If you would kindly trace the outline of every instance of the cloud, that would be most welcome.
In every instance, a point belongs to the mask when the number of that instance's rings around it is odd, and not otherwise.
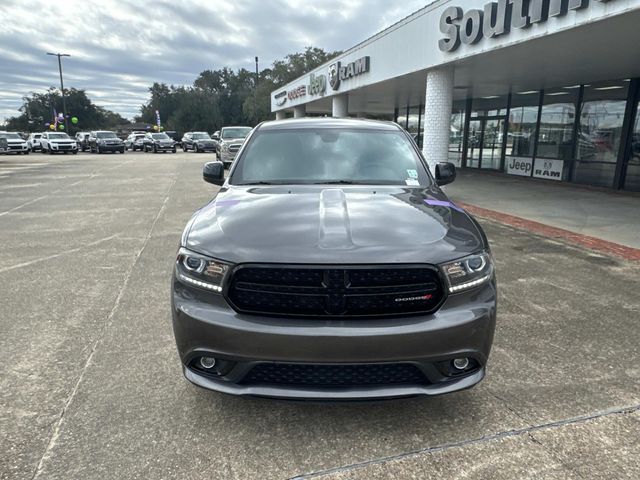
[[[24,96],[59,84],[56,57],[47,56],[45,52],[65,52],[73,56],[63,59],[65,87],[83,88],[96,103],[130,118],[139,113],[139,108],[148,98],[147,88],[155,81],[188,86],[202,70],[226,67],[254,69],[253,58],[258,55],[263,69],[287,54],[303,50],[307,46],[316,46],[329,50],[345,50],[423,6],[425,1],[407,0],[400,6],[384,0],[248,0],[187,0],[179,2],[164,0],[68,0],[56,2],[29,0],[1,0],[0,5],[0,97],[0,119],[16,115]]]

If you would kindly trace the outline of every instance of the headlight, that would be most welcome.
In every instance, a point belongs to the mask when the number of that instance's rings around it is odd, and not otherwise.
[[[229,264],[192,252],[182,247],[178,253],[176,264],[177,277],[183,283],[210,291],[221,293],[223,289],[223,283],[225,278],[231,267]]]
[[[442,265],[441,267],[447,279],[449,287],[449,293],[458,293],[478,286],[490,280],[493,274],[494,268],[492,257],[487,251],[479,254],[469,256],[460,260]]]

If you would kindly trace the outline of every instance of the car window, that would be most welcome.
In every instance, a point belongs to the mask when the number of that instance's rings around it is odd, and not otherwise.
[[[244,138],[248,136],[252,129],[248,127],[239,127],[237,128],[227,128],[222,131],[222,138],[227,139]]]
[[[161,133],[153,133],[155,134],[151,134],[151,137],[156,140],[168,140],[170,139],[167,134]]]
[[[196,140],[209,140],[210,138],[210,136],[206,133],[198,133],[192,135],[192,138]]]
[[[70,137],[65,133],[51,133],[47,135],[49,139],[70,139]]]
[[[315,131],[295,130],[258,132],[246,147],[230,180],[231,184],[249,184],[262,182],[279,183],[350,183],[408,185],[431,185],[431,179],[421,159],[416,152],[411,141],[401,131],[320,129]]]
[[[112,132],[98,132],[96,135],[96,137],[102,139],[117,138],[117,136]]]
[[[10,132],[6,132],[8,133],[0,133],[0,138],[11,139],[17,139],[21,140],[22,138],[16,133]]]

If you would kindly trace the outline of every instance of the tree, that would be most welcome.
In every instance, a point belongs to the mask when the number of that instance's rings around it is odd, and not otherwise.
[[[45,93],[36,93],[23,97],[23,105],[19,108],[20,115],[7,119],[7,129],[18,131],[34,132],[45,130],[45,124],[54,121],[54,109],[56,113],[62,112],[62,98],[58,89],[52,87]],[[128,123],[128,121],[120,115],[101,107],[95,106],[87,96],[85,91],[72,88],[65,90],[67,113],[70,117],[76,116],[79,121],[77,127],[68,122],[69,127],[73,130],[87,130],[104,128],[106,129]]]

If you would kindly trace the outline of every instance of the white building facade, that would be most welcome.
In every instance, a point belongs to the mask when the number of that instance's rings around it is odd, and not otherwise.
[[[437,0],[392,26],[344,52],[340,56],[272,93],[272,110],[278,118],[318,115],[366,117],[394,120],[413,134],[430,164],[448,160],[460,167],[499,171],[511,175],[640,191],[640,0]]]

